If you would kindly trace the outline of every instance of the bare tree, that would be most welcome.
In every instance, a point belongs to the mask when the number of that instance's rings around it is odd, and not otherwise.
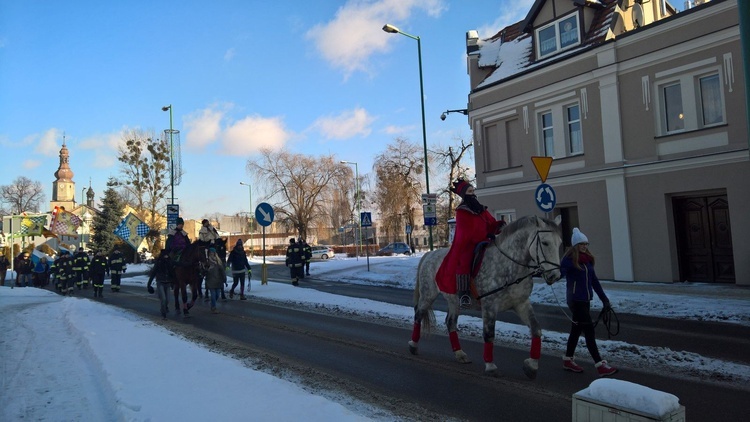
[[[438,167],[442,169],[447,169],[448,173],[448,185],[442,188],[438,192],[438,196],[441,197],[446,193],[448,199],[447,206],[439,207],[440,221],[446,221],[454,216],[454,208],[455,196],[450,190],[453,181],[459,178],[468,179],[469,167],[462,166],[462,160],[473,151],[473,142],[460,138],[455,138],[456,144],[432,152],[438,162]],[[446,224],[445,229],[445,239],[449,239],[449,228]]]
[[[44,195],[41,183],[37,181],[33,181],[23,176],[19,176],[9,185],[0,186],[0,199],[7,204],[11,213],[34,212],[39,212],[40,208],[40,204],[44,201]]]
[[[325,216],[326,204],[328,189],[337,184],[346,176],[345,167],[336,161],[333,156],[325,156],[318,158],[297,154],[293,154],[285,150],[272,150],[267,148],[262,150],[257,160],[249,160],[247,164],[247,170],[263,183],[269,191],[267,196],[277,215],[276,219],[288,228],[295,231],[302,237],[307,237],[308,229]]]
[[[142,130],[134,129],[124,135],[124,144],[118,150],[118,159],[121,164],[120,169],[121,175],[117,183],[126,193],[122,196],[134,200],[133,206],[137,211],[139,218],[147,223],[155,235],[161,228],[162,220],[160,216],[166,205],[166,194],[170,186],[169,172],[170,156],[169,143],[165,140],[154,139],[153,134],[149,135]]]
[[[376,157],[373,170],[376,176],[377,189],[375,190],[374,201],[378,206],[380,213],[381,229],[389,240],[396,240],[396,236],[403,232],[404,222],[414,227],[416,210],[421,206],[422,178],[424,167],[421,147],[402,138],[396,138],[393,143],[388,145],[386,151]]]

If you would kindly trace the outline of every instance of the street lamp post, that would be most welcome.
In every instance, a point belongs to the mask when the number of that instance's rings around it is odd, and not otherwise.
[[[362,242],[362,236],[361,213],[361,203],[359,187],[358,168],[358,163],[354,162],[345,161],[341,161],[342,164],[353,164],[355,167],[355,193],[357,204],[357,208],[360,220],[358,224],[359,230],[359,247],[357,257],[357,261],[360,254],[361,256]]]
[[[174,169],[173,138],[173,117],[172,104],[162,107],[162,111],[166,111],[169,110],[170,122],[170,175],[171,197],[171,204],[174,204]]]
[[[423,137],[424,159],[426,186],[426,193],[430,195],[429,177],[428,156],[426,132],[425,110],[422,66],[421,49],[421,40],[419,36],[415,36],[404,32],[400,30],[396,27],[390,24],[385,24],[382,29],[388,33],[398,33],[408,37],[417,41],[418,49],[419,75],[420,83],[421,113]],[[429,236],[429,247],[432,252],[433,249],[433,235],[432,226],[428,224]]]
[[[243,182],[240,182],[240,184],[248,187],[249,189],[250,210],[249,214],[250,218],[250,238],[251,256],[254,256],[253,238],[252,227],[253,227],[252,222],[253,217],[252,196],[252,189],[251,185]]]

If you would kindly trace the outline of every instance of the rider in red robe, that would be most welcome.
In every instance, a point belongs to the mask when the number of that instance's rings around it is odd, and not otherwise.
[[[458,294],[461,306],[465,308],[471,306],[471,298],[469,282],[474,249],[477,244],[488,239],[494,239],[496,233],[502,227],[504,220],[498,222],[477,199],[474,187],[462,178],[453,183],[452,191],[461,197],[462,201],[456,209],[456,222],[454,240],[436,275],[436,281],[441,291],[451,294]]]

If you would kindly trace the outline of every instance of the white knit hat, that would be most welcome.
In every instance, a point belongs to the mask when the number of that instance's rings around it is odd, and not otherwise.
[[[577,227],[575,227],[572,234],[571,241],[572,246],[575,246],[580,243],[588,243],[588,239],[586,235],[581,232]]]

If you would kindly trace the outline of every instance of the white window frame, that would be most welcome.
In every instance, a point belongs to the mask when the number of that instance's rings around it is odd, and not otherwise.
[[[570,156],[583,154],[584,150],[583,145],[583,131],[581,115],[581,106],[578,102],[569,104],[564,107],[564,111],[566,130],[565,134],[566,136],[566,142],[567,154]],[[571,126],[577,123],[580,140],[580,149],[575,151],[573,149],[573,140]],[[575,106],[578,110],[578,116],[576,120],[570,120],[568,111]]]
[[[581,102],[576,100],[572,101],[568,97],[566,101],[562,100],[552,104],[548,104],[543,108],[536,109],[537,133],[537,150],[539,155],[560,158],[583,155],[585,142],[583,123],[581,113]],[[579,113],[578,123],[581,136],[581,151],[571,152],[570,141],[569,126],[571,122],[568,121],[567,110],[572,107],[578,107]],[[552,131],[552,151],[548,153],[545,143],[545,131]],[[552,120],[552,127],[543,127],[543,116],[550,113]]]
[[[720,66],[713,66],[708,68],[697,69],[687,72],[672,74],[667,77],[656,80],[654,84],[657,95],[656,104],[654,108],[657,136],[662,136],[698,130],[727,124],[726,101],[724,90],[723,72]],[[718,82],[721,120],[716,122],[708,123],[704,122],[704,101],[701,90],[701,80],[708,77],[716,77]],[[667,108],[665,96],[665,88],[679,84],[682,103],[683,127],[675,130],[668,130],[667,121]]]
[[[535,42],[537,59],[545,58],[580,45],[581,41],[580,21],[580,17],[578,13],[574,12],[550,23],[540,27],[535,30]],[[576,24],[575,29],[576,41],[569,45],[562,47],[561,37],[565,32],[561,26],[571,18],[574,18]],[[555,48],[544,55],[542,52],[542,48],[541,32],[551,27],[554,27],[555,37]]]

